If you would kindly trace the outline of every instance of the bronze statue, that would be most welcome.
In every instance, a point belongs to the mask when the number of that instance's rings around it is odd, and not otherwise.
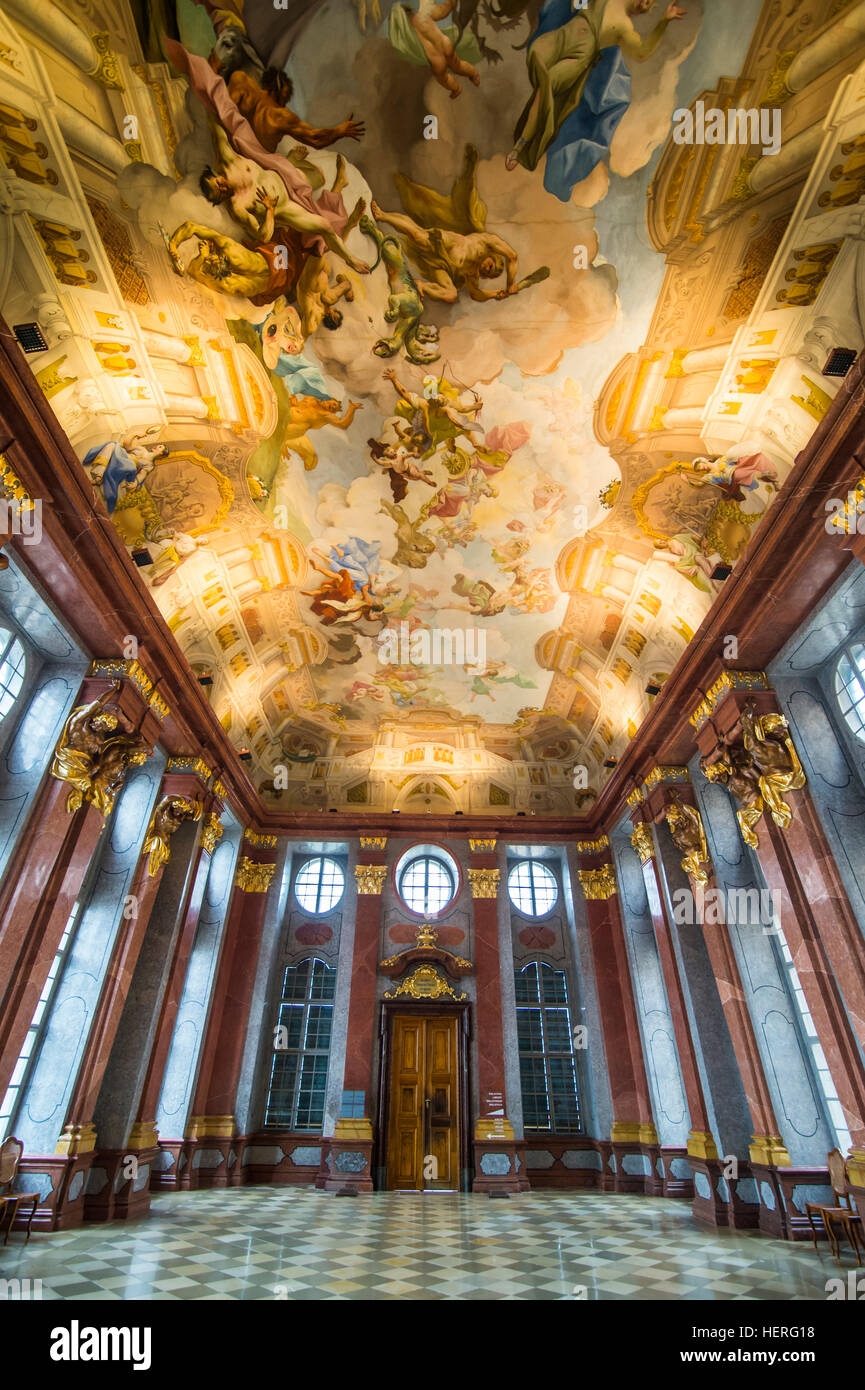
[[[742,736],[741,742],[722,737],[719,741],[720,756],[713,761],[706,757],[701,758],[700,767],[708,780],[724,784],[740,803],[737,819],[744,839],[751,848],[758,849],[759,842],[754,827],[768,808],[776,824],[786,830],[792,818],[792,810],[781,793],[805,786],[805,775],[789,735],[786,717],[775,712],[756,717],[755,701],[749,699],[744,706],[741,717]]]
[[[674,790],[665,809],[666,818],[674,845],[684,854],[681,863],[683,869],[692,879],[696,886],[704,886],[708,881],[708,874],[704,866],[710,863],[702,819],[696,808],[684,802],[679,792]]]
[[[51,775],[70,784],[71,789],[67,797],[67,811],[73,814],[87,801],[96,806],[104,818],[110,815],[127,766],[141,765],[153,752],[141,734],[122,730],[116,734],[119,724],[118,715],[105,709],[107,702],[121,688],[118,680],[109,690],[89,704],[75,708],[67,719],[51,765]]]
[[[149,854],[149,875],[153,877],[170,858],[170,839],[183,822],[188,820],[199,821],[203,811],[202,803],[177,795],[169,795],[162,798],[155,808],[144,844],[142,853]]]

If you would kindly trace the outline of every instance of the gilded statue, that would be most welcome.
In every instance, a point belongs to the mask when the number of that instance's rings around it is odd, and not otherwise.
[[[786,717],[774,712],[757,717],[755,702],[749,699],[744,706],[741,717],[741,743],[723,737],[719,742],[720,756],[713,761],[707,757],[701,758],[700,767],[707,779],[725,785],[740,803],[737,819],[744,839],[751,848],[757,849],[759,843],[754,827],[768,809],[777,825],[786,830],[792,819],[792,810],[782,793],[805,786],[805,775],[789,735]]]
[[[708,874],[704,866],[708,864],[709,858],[702,819],[696,808],[684,802],[679,792],[674,790],[664,811],[674,845],[683,855],[681,866],[697,886],[705,886],[708,881]]]
[[[119,729],[119,716],[105,708],[108,701],[121,688],[118,680],[109,690],[89,704],[76,707],[67,719],[51,765],[51,775],[71,785],[67,800],[67,812],[74,813],[86,802],[93,804],[105,818],[111,813],[127,767],[143,764],[152,752],[142,734]]]
[[[203,809],[201,803],[178,795],[169,795],[162,798],[155,808],[144,844],[142,853],[149,854],[149,875],[153,877],[170,858],[170,839],[184,821],[200,821]]]

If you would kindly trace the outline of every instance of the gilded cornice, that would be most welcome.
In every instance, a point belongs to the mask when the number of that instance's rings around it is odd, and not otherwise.
[[[596,840],[576,841],[576,852],[581,855],[598,853],[609,848],[609,838],[605,835],[603,835]]]
[[[207,783],[212,774],[212,770],[201,758],[190,755],[169,757],[165,773],[189,773],[198,777],[203,783]]]
[[[156,693],[153,683],[137,659],[97,659],[92,662],[89,672],[89,676],[115,680],[125,677],[140,693],[148,705],[162,721],[170,714],[168,703]]]
[[[721,702],[730,692],[738,690],[766,690],[770,689],[766,674],[761,671],[747,671],[725,670],[710,687],[703,699],[689,717],[689,722],[697,731],[703,726]]]
[[[258,833],[246,828],[244,832],[243,839],[254,847],[275,848],[278,842],[278,837],[275,835]]]

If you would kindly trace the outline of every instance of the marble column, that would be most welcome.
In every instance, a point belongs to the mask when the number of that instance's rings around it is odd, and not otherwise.
[[[473,1140],[474,1166],[473,1191],[488,1192],[494,1189],[506,1193],[524,1191],[527,1185],[513,1127],[506,1113],[505,1057],[499,944],[498,897],[502,883],[495,852],[495,841],[471,840],[470,847],[469,885],[472,897],[476,991],[475,1024],[477,1051],[477,1087],[478,1111]]]
[[[388,867],[382,862],[387,837],[361,837],[358,861],[355,867],[356,894],[354,941],[343,1086],[343,1094],[351,1093],[350,1115],[340,1115],[333,1136],[323,1144],[322,1165],[316,1185],[329,1192],[369,1192],[373,1190],[372,1167],[375,1109],[373,1094],[373,1052],[375,1044],[375,1007],[381,924],[382,893]],[[383,1135],[385,1116],[378,1116],[378,1135]]]
[[[659,1142],[659,1155],[655,1165],[657,1181],[652,1188],[658,1195],[693,1198],[693,1175],[687,1160],[689,1113],[676,1044],[676,1039],[639,855],[623,830],[610,837],[619,891],[620,911],[648,1081]]]
[[[659,1151],[625,944],[616,877],[605,836],[596,843],[587,843],[580,857],[579,879],[584,892],[613,1112],[613,1121],[603,1180],[604,1190],[644,1191],[647,1177],[644,1159],[649,1157],[651,1169]]]
[[[50,775],[33,802],[29,822],[39,833],[22,835],[6,869],[0,895],[0,1072],[0,1091],[5,1091],[27,1035],[40,995],[106,821],[95,805],[87,801],[73,814],[67,808],[70,785]],[[109,708],[116,708],[133,728],[146,721],[146,734],[155,740],[159,726],[138,688],[126,679]],[[88,677],[83,683],[73,708],[78,709],[111,691],[113,680]]]
[[[781,825],[770,812],[772,785],[766,777],[759,782],[764,801],[763,815],[748,831],[756,840],[756,853],[795,966],[844,1113],[854,1148],[865,1143],[865,1072],[860,1045],[865,1012],[865,945],[801,772],[798,784],[781,790],[777,812]],[[742,717],[779,716],[775,694],[768,687],[764,674],[726,671],[718,681],[718,696],[700,707],[692,717],[704,763],[711,769],[730,747],[757,776],[757,764],[744,746]],[[788,746],[799,761],[789,737]],[[785,725],[777,732],[789,735]]]
[[[137,1125],[135,1121],[176,936],[189,901],[200,860],[202,831],[218,803],[208,789],[211,772],[201,760],[191,756],[170,758],[158,801],[167,796],[181,797],[200,808],[199,818],[184,821],[167,842],[168,857],[150,873],[150,852],[142,856],[138,872],[144,874],[145,891],[125,947],[125,977],[119,1015],[113,1018],[114,1038],[100,1078],[93,1078],[90,1089],[96,1089],[91,1115],[96,1128],[98,1151],[85,1200],[85,1220],[125,1219],[143,1214],[149,1208],[151,1167],[158,1152],[157,1136],[153,1124]]]
[[[773,1168],[790,1166],[790,1155],[783,1140],[731,935],[734,925],[727,921],[726,898],[717,882],[693,788],[689,782],[672,790],[660,787],[647,799],[646,812],[657,816],[670,835],[683,842],[670,853],[681,854],[680,869],[689,892],[679,895],[693,912],[692,926],[702,934],[726,1024],[750,1120],[751,1134],[748,1149],[749,1163]],[[730,1224],[752,1226],[757,1206],[749,1166],[738,1161],[744,1156],[733,1151],[735,1178],[731,1174],[724,1179],[728,1191]],[[700,839],[698,849],[686,842],[688,830],[692,840]],[[752,925],[762,930],[759,921]],[[688,827],[683,840],[683,826]]]
[[[268,895],[275,869],[276,836],[245,832],[227,920],[224,942],[201,1054],[202,1058],[192,1106],[193,1114],[187,1128],[188,1137],[211,1153],[222,1152],[225,1161],[215,1166],[198,1164],[190,1178],[192,1187],[226,1186],[240,1181],[241,1165],[228,1163],[236,1133],[235,1104]]]
[[[179,927],[165,933],[165,941],[169,951],[167,974],[159,1000],[154,1000],[157,1012],[151,1043],[144,1067],[135,1116],[126,1144],[127,1148],[151,1149],[157,1142],[158,1133],[156,1117],[168,1059],[194,941],[203,904],[214,851],[223,833],[221,797],[216,797],[203,820],[201,832],[190,872],[190,885],[186,891]],[[151,1190],[183,1185],[177,1163],[184,1143],[181,1135],[171,1135],[172,1145],[164,1147],[154,1160],[151,1181]]]

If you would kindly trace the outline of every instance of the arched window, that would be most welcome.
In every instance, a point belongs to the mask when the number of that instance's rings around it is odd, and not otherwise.
[[[24,649],[21,643],[10,631],[0,628],[0,721],[4,718],[12,708],[23,686],[26,666],[26,658]]]
[[[521,914],[532,917],[540,917],[551,911],[557,901],[558,889],[554,873],[544,864],[534,860],[526,860],[518,863],[511,870],[508,877],[508,889],[511,902]]]
[[[526,1130],[554,1133],[582,1133],[582,1126],[577,1084],[574,1045],[565,972],[556,970],[544,963],[532,962],[515,972],[515,993],[524,1126]]]
[[[855,643],[845,649],[837,664],[835,674],[835,691],[839,709],[854,736],[865,743],[865,644]]]
[[[309,959],[285,969],[273,1043],[274,1048],[265,1114],[265,1126],[294,1131],[320,1131],[323,1123],[336,977],[336,970],[318,959]]]
[[[406,906],[413,912],[422,915],[433,915],[442,911],[456,895],[458,880],[456,865],[450,856],[436,846],[421,845],[409,850],[401,859],[397,867],[396,880],[397,889]]]
[[[332,910],[341,899],[344,891],[345,879],[343,868],[337,860],[327,857],[316,857],[305,861],[295,878],[295,894],[298,902],[305,911],[316,914],[324,914]]]

